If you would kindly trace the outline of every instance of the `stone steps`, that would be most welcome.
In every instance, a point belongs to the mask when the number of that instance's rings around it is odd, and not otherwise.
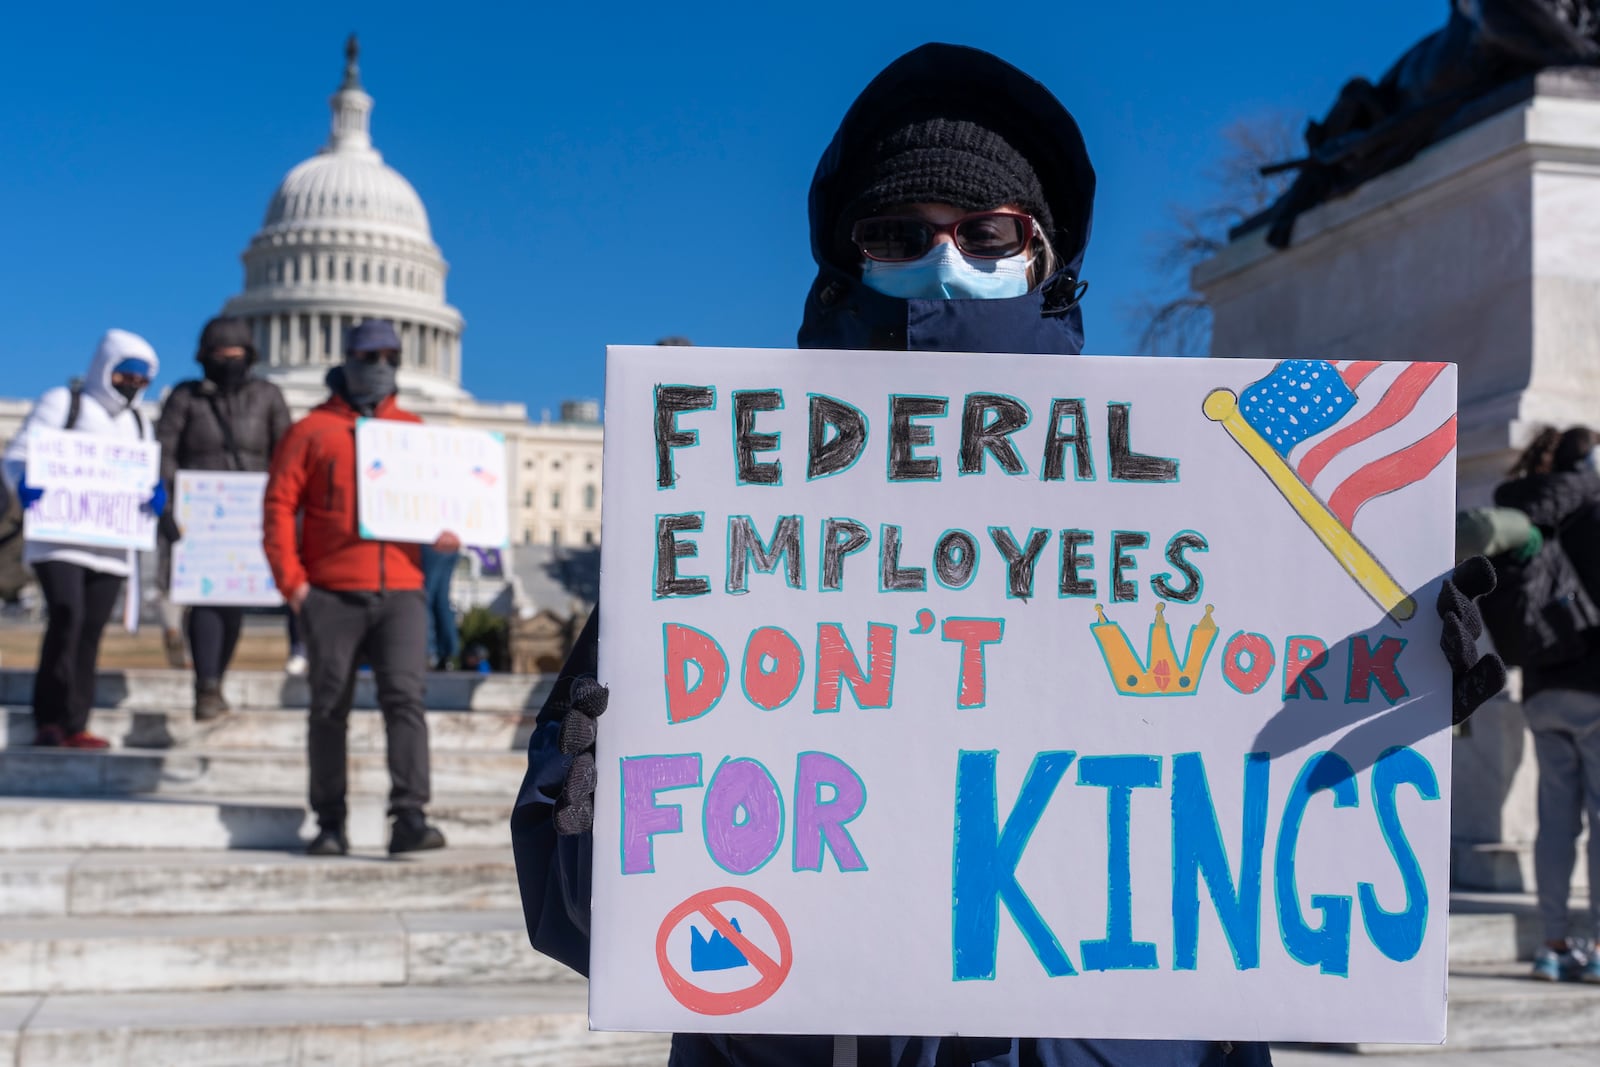
[[[1456,905],[1452,900],[1452,911],[1449,917],[1449,957],[1451,965],[1512,964],[1521,960],[1529,960],[1542,940],[1537,915],[1514,912],[1484,913],[1465,913],[1455,910]]]
[[[145,795],[212,796],[275,792],[304,797],[308,783],[305,749],[216,749],[188,748],[164,750],[129,749],[97,751],[25,748],[0,750],[0,795],[38,797],[141,796]],[[528,762],[523,752],[440,749],[431,751],[432,788],[440,793],[499,790],[514,796]],[[391,785],[385,756],[381,751],[351,751],[347,759],[349,792],[386,795]]]
[[[553,984],[359,988],[238,992],[0,997],[0,1062],[42,1067],[150,1067],[161,1063],[232,1067],[357,1064],[367,1067],[538,1067],[660,1067],[667,1059],[668,1037],[654,1034],[592,1034],[587,1031],[586,1003],[582,986]]]
[[[525,769],[525,741],[548,680],[437,676],[430,681],[430,727],[436,798],[428,811],[450,838],[451,849],[390,860],[385,854],[387,786],[381,715],[360,709],[351,716],[352,857],[316,860],[300,852],[315,827],[305,808],[304,712],[294,708],[297,682],[267,672],[230,679],[237,712],[212,724],[193,724],[189,676],[152,670],[104,676],[93,727],[120,746],[103,754],[30,749],[32,726],[20,680],[0,671],[0,706],[8,705],[0,745],[0,795],[0,804],[0,1064],[407,1064],[660,1065],[667,1056],[664,1036],[589,1034],[581,979],[528,947],[509,847],[509,815]],[[1531,897],[1460,893],[1451,900],[1450,1049],[1515,1049],[1600,1036],[1600,989],[1540,986],[1521,977],[1538,934]]]
[[[401,901],[407,910],[515,909],[520,906],[514,864],[509,848],[452,848],[391,858],[379,851],[345,857],[309,857],[297,852],[123,852],[9,853],[0,862],[0,920],[39,917],[169,916],[174,915],[345,913],[371,911],[377,901]]]
[[[427,674],[425,705],[435,710],[538,711],[555,677],[551,675],[478,674],[456,672]],[[193,676],[190,672],[160,669],[133,669],[98,673],[93,704],[98,708],[132,707],[189,711],[193,704]],[[235,671],[224,679],[224,695],[232,706],[244,708],[306,708],[310,702],[306,679],[269,671]],[[33,670],[0,669],[0,705],[23,707],[31,705],[34,674]],[[355,707],[376,708],[374,681],[369,671],[359,674],[354,697]]]
[[[578,975],[530,948],[520,909],[477,911],[422,911],[327,914],[100,917],[0,920],[0,994],[161,992],[347,986],[573,982]]]
[[[90,723],[91,731],[106,738],[115,748],[164,749],[175,747],[201,747],[207,749],[280,749],[304,752],[306,735],[306,712],[296,709],[241,709],[208,723],[194,723],[189,705],[177,710],[147,709],[127,707],[94,710]],[[434,752],[458,749],[524,751],[535,720],[532,714],[519,711],[428,711],[430,747]],[[383,750],[384,743],[383,715],[374,709],[353,710],[348,723],[350,750]],[[11,706],[0,723],[0,750],[30,748],[35,730],[30,708]]]
[[[509,816],[526,767],[525,745],[548,678],[430,676],[429,716],[434,798],[427,811],[451,841],[447,850],[388,858],[387,778],[382,715],[357,709],[350,723],[351,857],[312,858],[302,852],[316,825],[306,808],[304,683],[265,672],[230,678],[229,698],[240,710],[207,725],[192,721],[192,680],[182,672],[146,671],[101,676],[92,727],[117,746],[104,752],[33,749],[28,676],[0,671],[0,1063],[78,1064],[497,1064],[625,1067],[666,1062],[668,1039],[660,1035],[590,1034],[582,978],[528,946],[509,838]],[[370,679],[362,679],[357,702],[372,704]]]
[[[0,862],[10,862],[7,853],[32,851],[177,849],[188,850],[267,849],[299,850],[313,836],[316,826],[301,797],[278,794],[217,797],[150,796],[137,798],[64,798],[0,797]],[[515,792],[492,794],[437,795],[428,808],[428,818],[443,830],[453,848],[509,846],[509,820]],[[382,798],[351,796],[348,830],[353,849],[380,850],[387,845],[388,823]]]
[[[1490,1067],[1594,1067],[1596,1053],[1592,1046],[1543,1047],[1528,1049],[1502,1050],[1456,1050],[1448,1045],[1442,1050],[1419,1053],[1409,1045],[1387,1055],[1368,1054],[1360,1061],[1353,1061],[1348,1050],[1328,1047],[1284,1044],[1272,1047],[1273,1067],[1350,1067],[1357,1062],[1364,1067]]]
[[[1556,1045],[1600,1045],[1600,986],[1571,983],[1549,984],[1530,980],[1521,964],[1458,965],[1452,962],[1448,991],[1447,1042],[1442,1046],[1363,1044],[1349,1046],[1347,1050],[1365,1053],[1425,1053],[1451,1051],[1535,1048]]]
[[[1490,892],[1514,892],[1533,891],[1536,886],[1532,844],[1497,842],[1484,844],[1454,844],[1452,848],[1452,884],[1466,889]],[[1580,837],[1577,847],[1578,862],[1575,867],[1571,887],[1573,892],[1580,895],[1587,892],[1587,870],[1583,859],[1586,848],[1586,838]]]

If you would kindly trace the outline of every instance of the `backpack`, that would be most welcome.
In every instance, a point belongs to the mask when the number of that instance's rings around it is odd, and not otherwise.
[[[22,561],[23,541],[23,512],[14,494],[0,484],[0,602],[13,602],[32,578]]]
[[[1591,632],[1600,622],[1600,612],[1586,590],[1577,571],[1558,539],[1552,538],[1530,559],[1521,562],[1509,553],[1494,558],[1498,579],[1495,590],[1480,601],[1486,625],[1502,658],[1508,665],[1527,668],[1554,668],[1588,654]]]
[[[80,378],[74,377],[69,381],[70,399],[68,415],[62,429],[68,431],[73,430],[78,422],[84,389],[84,381]],[[130,408],[134,418],[140,441],[145,439],[145,427],[142,415],[137,408]]]

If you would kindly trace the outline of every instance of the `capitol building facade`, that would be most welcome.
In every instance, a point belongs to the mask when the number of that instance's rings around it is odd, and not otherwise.
[[[407,180],[384,162],[369,133],[373,101],[361,85],[354,37],[347,46],[344,80],[331,98],[332,124],[329,141],[317,154],[291,168],[272,195],[263,222],[243,254],[244,286],[220,311],[250,323],[260,358],[257,371],[281,387],[296,419],[328,396],[324,375],[342,359],[342,337],[351,326],[367,318],[391,319],[402,341],[401,403],[431,424],[499,431],[506,438],[512,542],[572,548],[599,544],[602,433],[596,401],[570,401],[561,405],[560,418],[531,422],[524,404],[480,402],[461,387],[463,315],[446,300],[447,263],[433,239],[424,203]],[[0,400],[0,440],[15,432],[31,403],[21,400]]]

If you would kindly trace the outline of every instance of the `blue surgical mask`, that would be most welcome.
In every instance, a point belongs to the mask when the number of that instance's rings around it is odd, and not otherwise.
[[[1023,296],[1029,291],[1028,271],[1030,258],[1022,254],[1000,259],[975,259],[963,255],[952,242],[940,241],[924,256],[912,261],[900,262],[863,261],[862,280],[869,287],[885,295],[905,299],[996,299]]]

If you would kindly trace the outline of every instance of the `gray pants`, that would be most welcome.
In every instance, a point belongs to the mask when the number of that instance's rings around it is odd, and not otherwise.
[[[347,812],[347,730],[359,662],[363,654],[375,674],[378,702],[385,720],[387,757],[391,781],[389,812],[423,808],[430,799],[429,741],[423,701],[427,622],[423,591],[361,592],[335,591],[313,588],[300,611],[309,664],[310,705],[308,747],[310,805],[323,826],[343,826]]]
[[[1587,855],[1590,904],[1586,925],[1574,933],[1588,939],[1600,938],[1600,694],[1573,690],[1551,689],[1538,692],[1524,703],[1525,718],[1533,736],[1538,769],[1538,829],[1535,847],[1535,870],[1540,910],[1546,940],[1558,941],[1568,937],[1570,883],[1576,859],[1576,845],[1586,811],[1589,828]]]

